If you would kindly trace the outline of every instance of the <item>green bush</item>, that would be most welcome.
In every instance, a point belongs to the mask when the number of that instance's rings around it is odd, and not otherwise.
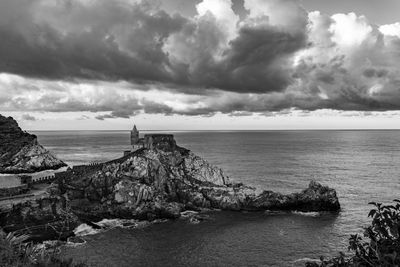
[[[370,204],[375,207],[369,211],[368,217],[372,218],[371,225],[365,228],[363,237],[357,234],[350,236],[348,249],[352,253],[350,257],[345,257],[343,253],[338,257],[332,259],[326,260],[322,258],[320,263],[306,263],[306,267],[346,267],[350,266],[361,267],[381,267],[400,266],[400,200],[395,199],[393,205],[383,205],[380,203],[371,202]]]
[[[24,243],[29,237],[24,235],[20,236],[15,236],[12,232],[6,235],[0,231],[0,266],[5,267],[76,267],[84,267],[88,265],[84,264],[74,264],[71,258],[67,260],[60,258],[56,247],[51,250],[46,250],[44,249],[40,250],[36,249],[32,243]]]

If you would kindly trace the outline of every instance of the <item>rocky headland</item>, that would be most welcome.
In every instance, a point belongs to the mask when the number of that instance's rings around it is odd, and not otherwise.
[[[5,117],[0,114],[0,173],[29,173],[51,169],[57,169],[66,165],[65,163],[58,159],[41,145],[39,144],[35,135],[22,131],[17,122],[11,117]]]
[[[134,152],[120,159],[106,163],[91,171],[84,173],[73,173],[58,181],[57,194],[65,195],[75,213],[91,216],[93,218],[116,217],[144,219],[151,220],[157,218],[176,218],[180,216],[180,212],[190,209],[195,210],[206,208],[228,210],[246,210],[250,211],[265,210],[329,211],[335,211],[341,209],[335,191],[312,181],[308,188],[301,192],[286,195],[269,191],[261,191],[245,185],[231,183],[220,168],[211,165],[206,161],[188,150],[177,146],[175,149],[167,150],[156,149],[152,150],[144,149]]]
[[[81,223],[86,223],[96,226],[95,222],[105,218],[116,218],[146,220],[153,220],[163,218],[179,218],[182,212],[190,210],[198,211],[208,209],[259,211],[272,210],[314,212],[321,211],[330,211],[335,212],[341,209],[335,190],[312,181],[305,190],[297,193],[285,194],[269,191],[264,191],[238,183],[232,183],[219,167],[214,166],[185,148],[180,147],[170,140],[162,144],[158,144],[152,149],[143,148],[112,161],[84,168],[70,169],[58,178],[48,190],[48,195],[36,200],[15,205],[8,210],[0,211],[0,225],[6,232],[13,231],[31,235],[33,240],[40,240],[52,238],[64,238],[73,235],[73,229]]]

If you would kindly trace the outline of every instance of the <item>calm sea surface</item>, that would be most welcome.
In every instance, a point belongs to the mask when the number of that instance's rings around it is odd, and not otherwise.
[[[96,235],[86,236],[87,244],[66,250],[68,255],[96,266],[302,266],[302,259],[317,258],[321,255],[336,255],[340,251],[346,252],[348,234],[353,233],[362,233],[362,227],[369,223],[367,216],[370,201],[387,202],[400,197],[400,131],[277,131],[223,132],[173,132],[178,144],[189,149],[222,168],[231,179],[266,189],[288,193],[304,189],[312,178],[336,189],[343,209],[338,215],[326,214],[281,214],[222,212],[214,212],[210,214],[211,220],[196,224],[190,224],[183,220],[171,221],[137,229],[116,228]],[[129,149],[129,131],[63,131],[61,132],[36,132],[40,142],[67,163],[72,165],[97,161],[110,160],[121,156],[123,150]]]

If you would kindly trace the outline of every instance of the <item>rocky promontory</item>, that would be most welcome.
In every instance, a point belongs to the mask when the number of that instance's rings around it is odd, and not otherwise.
[[[65,163],[58,159],[41,145],[39,144],[35,135],[22,131],[15,120],[11,117],[5,117],[0,114],[0,173],[28,173],[50,169],[57,169],[66,165]]]
[[[220,168],[213,166],[203,159],[186,149],[176,146],[176,148],[167,150],[153,149],[142,149],[117,160],[106,163],[86,173],[73,173],[58,181],[58,194],[65,194],[70,202],[72,208],[76,213],[89,215],[93,218],[114,217],[124,217],[144,219],[165,218],[175,218],[180,216],[180,212],[190,209],[195,210],[205,208],[229,210],[246,210],[250,211],[265,210],[329,211],[336,211],[340,209],[340,205],[335,190],[321,185],[315,182],[311,182],[308,188],[300,192],[287,195],[270,191],[261,191],[245,185],[231,183]]]
[[[221,169],[212,165],[190,151],[175,144],[169,144],[165,143],[152,149],[143,148],[128,154],[121,158],[101,164],[71,169],[58,176],[58,180],[48,189],[48,196],[27,203],[23,203],[13,206],[11,210],[0,212],[0,226],[7,231],[18,231],[22,233],[27,233],[39,240],[41,235],[48,236],[53,234],[56,228],[59,236],[66,237],[73,234],[72,229],[80,223],[84,222],[89,224],[105,218],[113,218],[147,220],[153,220],[163,218],[179,218],[182,212],[190,210],[197,211],[208,209],[259,211],[272,210],[314,212],[323,211],[337,211],[341,209],[335,190],[312,181],[305,190],[297,193],[285,194],[269,191],[264,191],[238,183],[233,183],[226,177]]]

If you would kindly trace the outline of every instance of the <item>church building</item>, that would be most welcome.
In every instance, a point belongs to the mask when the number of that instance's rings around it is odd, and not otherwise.
[[[135,124],[132,130],[131,129],[130,137],[132,149],[124,151],[124,155],[127,155],[133,152],[143,148],[150,149],[160,149],[166,151],[173,151],[176,147],[176,142],[172,134],[144,134],[144,138],[140,138],[139,132]]]
[[[140,138],[139,133],[135,124],[133,128],[131,131],[131,137],[132,152],[145,147],[145,142],[144,138]]]

